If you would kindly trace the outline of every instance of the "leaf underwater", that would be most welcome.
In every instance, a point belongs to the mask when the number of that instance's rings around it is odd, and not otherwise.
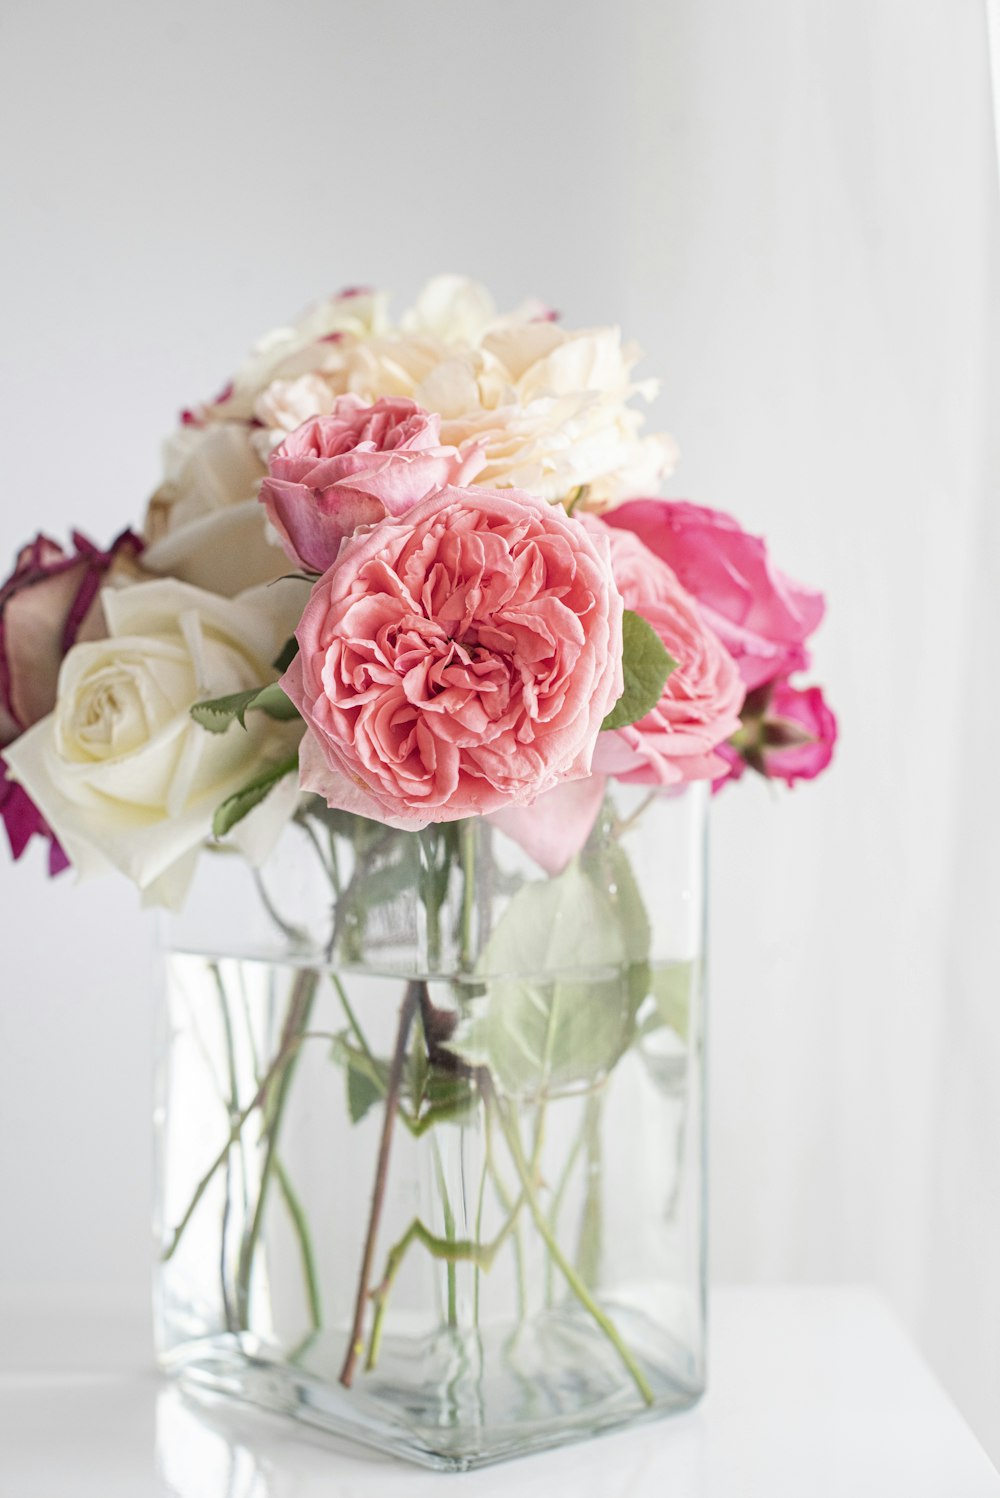
[[[470,1001],[470,1013],[448,1045],[466,1061],[488,1065],[508,1095],[544,1095],[599,1076],[612,1068],[632,1040],[636,1013],[649,988],[649,926],[625,852],[617,846],[601,849],[602,868],[585,857],[576,858],[558,878],[524,885],[512,898],[481,956],[476,971],[487,987],[483,998]],[[613,884],[606,884],[608,859],[614,863]]]

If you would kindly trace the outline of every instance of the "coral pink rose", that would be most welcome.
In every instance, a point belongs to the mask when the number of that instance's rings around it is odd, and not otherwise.
[[[0,749],[50,713],[55,705],[59,670],[65,654],[77,641],[99,638],[106,632],[99,596],[101,585],[137,575],[136,559],[142,548],[141,540],[126,530],[104,552],[79,533],[73,533],[73,553],[41,534],[21,549],[11,576],[0,587]],[[67,860],[41,814],[23,789],[9,781],[0,763],[0,819],[4,820],[14,859],[21,857],[33,833],[50,839],[49,863],[52,874],[67,866]]]
[[[322,794],[331,806],[356,811],[400,827],[417,827],[526,803],[553,786],[588,775],[601,722],[622,691],[622,600],[612,578],[607,544],[556,507],[514,490],[449,489],[351,539],[314,589],[296,633],[300,649],[281,684],[309,724],[300,759],[302,788]]]
[[[790,787],[795,781],[813,779],[829,766],[837,736],[837,722],[819,687],[798,688],[783,680],[763,687],[746,701],[743,725],[733,744],[724,747],[723,753],[729,767],[726,779],[739,779],[747,765],[769,778],[783,779]]]
[[[746,534],[729,515],[690,503],[652,499],[630,500],[606,515],[608,525],[635,533],[647,547],[672,568],[680,582],[696,600],[704,616],[738,664],[748,690],[809,665],[804,643],[822,620],[825,604],[821,594],[791,580],[772,565],[763,540]]]
[[[323,573],[335,560],[342,541],[360,526],[374,524],[387,515],[398,516],[439,488],[468,483],[486,462],[480,444],[460,450],[439,445],[440,419],[405,398],[383,398],[369,406],[353,394],[338,397],[330,414],[304,421],[270,456],[268,474],[259,494],[291,560],[309,569]]]
[[[717,777],[726,767],[714,750],[739,729],[744,689],[736,664],[669,567],[651,553],[636,536],[625,530],[611,530],[603,521],[588,516],[583,521],[590,534],[600,531],[610,536],[612,569],[626,607],[642,616],[651,625],[677,665],[668,676],[659,704],[635,724],[601,734],[593,760],[595,770],[631,782],[669,785]]]

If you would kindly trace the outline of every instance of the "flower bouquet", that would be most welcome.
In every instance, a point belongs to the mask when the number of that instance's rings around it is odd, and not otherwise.
[[[216,399],[184,412],[140,535],[126,529],[105,551],[76,534],[69,550],[39,535],[0,590],[0,807],[16,858],[35,835],[48,842],[50,871],[119,869],[170,916],[158,1082],[157,1324],[161,1363],[191,1385],[236,1394],[430,1464],[463,1468],[692,1403],[704,1387],[703,1036],[704,823],[708,794],[750,770],[792,783],[826,767],[837,730],[819,689],[797,684],[824,603],[773,567],[765,547],[724,513],[652,496],[675,462],[669,438],[643,435],[637,403],[656,388],[632,377],[637,355],[611,327],[570,332],[540,303],[500,316],[483,287],[441,276],[395,324],[381,295],[345,291],[264,340]]]

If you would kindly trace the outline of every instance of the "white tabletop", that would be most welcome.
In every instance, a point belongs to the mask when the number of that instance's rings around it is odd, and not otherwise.
[[[377,1498],[422,1498],[439,1494],[475,1498],[514,1493],[526,1498],[784,1498],[1000,1498],[1000,1478],[961,1418],[878,1298],[869,1291],[849,1288],[716,1290],[712,1305],[710,1391],[695,1412],[462,1477],[433,1474],[356,1450],[295,1425],[229,1403],[197,1407],[144,1367],[146,1328],[132,1318],[107,1316],[89,1323],[85,1312],[52,1321],[9,1310],[0,1323],[0,1498]]]

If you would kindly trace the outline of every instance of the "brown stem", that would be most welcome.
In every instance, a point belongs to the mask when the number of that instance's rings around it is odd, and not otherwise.
[[[377,1236],[386,1190],[390,1151],[410,1030],[426,985],[421,981],[413,980],[408,983],[401,1008],[395,1048],[391,1064],[385,1101],[385,1111],[370,1214],[359,1280],[351,1337],[339,1381],[346,1387],[351,1387],[359,1358],[364,1350],[364,1321],[372,1273]]]

